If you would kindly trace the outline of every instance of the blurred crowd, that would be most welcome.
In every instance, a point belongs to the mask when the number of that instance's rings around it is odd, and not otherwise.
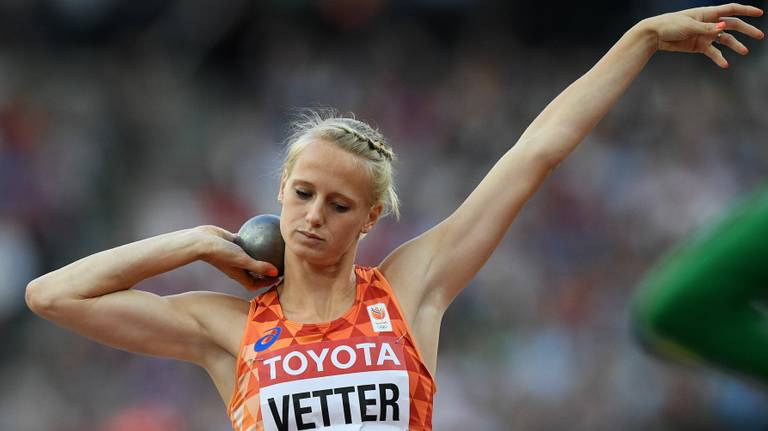
[[[546,104],[601,56],[639,16],[622,12],[609,30],[533,35],[515,30],[532,28],[533,15],[513,17],[506,8],[473,8],[469,1],[403,3],[379,1],[286,2],[282,7],[233,2],[214,11],[202,2],[161,2],[141,7],[122,1],[78,2],[61,0],[35,3],[40,19],[19,2],[2,2],[0,9],[27,17],[16,28],[23,38],[0,40],[0,337],[0,429],[26,431],[127,430],[209,431],[230,429],[224,406],[205,372],[189,364],[134,355],[101,346],[36,317],[24,305],[24,288],[31,279],[94,252],[164,232],[212,223],[234,231],[252,214],[280,212],[276,197],[283,140],[296,107],[331,107],[373,123],[385,134],[398,156],[396,170],[403,211],[401,220],[385,219],[362,241],[359,263],[374,266],[394,247],[433,226],[457,207]],[[725,209],[765,183],[768,166],[768,45],[748,42],[752,52],[746,59],[729,52],[731,70],[720,70],[704,56],[658,54],[610,114],[530,200],[491,259],[449,310],[443,323],[434,420],[435,430],[768,430],[768,400],[764,392],[719,372],[666,363],[645,353],[633,337],[628,318],[628,301],[645,271],[686,234],[715,220]],[[236,284],[207,264],[197,263],[143,282],[137,287],[164,295],[192,290],[213,290],[247,296]],[[658,12],[648,4],[633,11]]]

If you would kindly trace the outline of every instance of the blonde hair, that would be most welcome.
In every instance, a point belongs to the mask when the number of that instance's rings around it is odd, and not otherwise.
[[[380,132],[367,124],[354,118],[340,116],[337,111],[308,109],[301,112],[300,117],[291,124],[292,133],[287,142],[283,168],[284,177],[289,177],[296,160],[307,145],[317,138],[332,143],[345,150],[362,158],[372,183],[372,200],[374,204],[379,203],[384,204],[380,218],[392,213],[399,220],[399,201],[395,188],[392,164],[396,156]]]

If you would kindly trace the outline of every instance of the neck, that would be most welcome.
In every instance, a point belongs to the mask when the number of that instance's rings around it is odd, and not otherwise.
[[[345,255],[339,262],[328,265],[319,265],[310,263],[285,250],[285,272],[283,282],[278,288],[278,293],[284,316],[289,320],[304,323],[318,323],[334,320],[342,316],[354,303],[356,292],[356,279],[354,269],[354,252]]]

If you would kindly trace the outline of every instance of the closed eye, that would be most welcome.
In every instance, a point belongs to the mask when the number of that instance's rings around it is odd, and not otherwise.
[[[310,199],[312,197],[312,193],[304,191],[299,189],[295,189],[295,192],[299,199],[304,200]],[[332,206],[336,212],[342,213],[348,211],[350,207],[337,203],[333,203]]]

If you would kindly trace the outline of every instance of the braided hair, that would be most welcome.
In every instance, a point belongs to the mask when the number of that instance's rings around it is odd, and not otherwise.
[[[372,197],[374,203],[382,202],[383,206],[381,217],[392,214],[399,219],[399,203],[394,184],[394,175],[392,165],[395,159],[395,154],[380,132],[364,122],[350,117],[345,117],[332,110],[304,110],[298,119],[292,123],[292,133],[287,142],[285,156],[283,164],[283,172],[289,175],[301,151],[311,142],[316,139],[322,139],[332,143],[343,149],[363,158],[372,184]]]

